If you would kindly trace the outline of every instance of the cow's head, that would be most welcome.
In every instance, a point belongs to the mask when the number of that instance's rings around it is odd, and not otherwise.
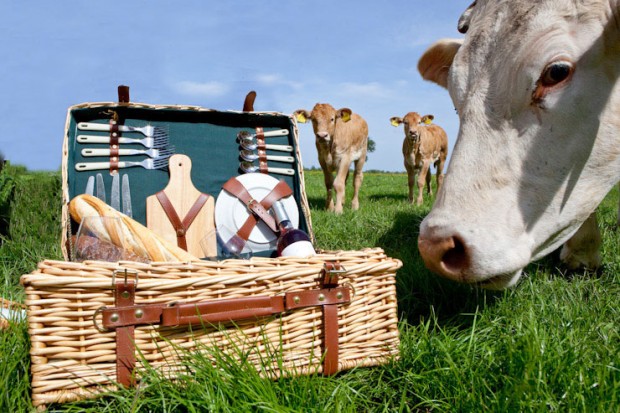
[[[420,135],[420,128],[426,127],[427,125],[431,124],[434,117],[433,115],[426,115],[422,116],[415,112],[409,112],[404,118],[396,117],[389,118],[392,126],[397,127],[401,124],[405,125],[404,126],[404,130],[405,136],[411,143],[417,143],[419,139]]]
[[[335,132],[337,122],[341,121],[348,122],[351,118],[352,111],[347,108],[342,108],[337,110],[329,104],[321,103],[317,103],[314,107],[311,112],[301,109],[294,112],[294,115],[298,122],[305,123],[309,119],[312,121],[313,129],[318,143],[324,143],[326,144],[330,142]]]
[[[448,88],[460,120],[459,133],[444,183],[431,211],[420,227],[419,249],[429,268],[450,279],[497,289],[516,284],[524,266],[556,249],[574,233],[620,178],[620,103],[620,6],[618,0],[538,0],[477,0],[459,21],[459,29],[467,34],[464,40],[442,40],[430,47],[419,61],[418,68],[423,77]]]

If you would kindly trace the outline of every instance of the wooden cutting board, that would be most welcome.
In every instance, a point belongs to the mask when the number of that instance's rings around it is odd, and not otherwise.
[[[182,221],[196,201],[201,193],[193,184],[191,178],[191,171],[192,163],[190,158],[185,155],[177,154],[170,157],[169,162],[169,168],[170,180],[164,191],[180,219]],[[202,207],[186,233],[187,248],[189,253],[198,257],[212,257],[217,256],[214,216],[214,197],[210,195],[208,200]],[[146,198],[146,219],[147,227],[173,244],[177,246],[177,236],[174,228],[156,195],[152,195]]]

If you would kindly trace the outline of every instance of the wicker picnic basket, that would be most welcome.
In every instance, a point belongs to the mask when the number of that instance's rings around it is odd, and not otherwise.
[[[386,256],[379,248],[354,251],[324,253],[308,259],[292,258],[259,258],[185,264],[176,263],[94,262],[77,263],[54,261],[42,261],[35,272],[23,276],[31,340],[33,404],[37,406],[92,397],[104,391],[116,388],[119,377],[118,330],[104,328],[106,312],[114,316],[116,284],[131,284],[135,289],[135,305],[131,306],[132,312],[152,306],[170,309],[178,302],[192,305],[186,315],[190,318],[198,313],[196,304],[219,302],[252,297],[258,300],[278,298],[284,300],[284,308],[271,312],[273,305],[261,316],[259,312],[264,303],[252,308],[255,316],[248,318],[222,317],[218,312],[211,320],[202,309],[203,320],[183,325],[163,327],[157,324],[135,322],[131,339],[135,345],[135,374],[130,381],[139,380],[140,370],[147,363],[166,374],[178,369],[186,351],[213,345],[233,356],[242,354],[266,375],[271,377],[341,370],[384,363],[398,354],[397,306],[395,292],[395,273],[402,263]],[[339,263],[340,271],[326,270],[326,263]],[[266,357],[270,349],[276,349],[278,357]],[[329,323],[336,323],[335,333],[329,331]],[[332,302],[324,306],[321,300]]]
[[[92,397],[121,386],[135,386],[147,365],[171,379],[178,375],[189,353],[217,351],[249,361],[267,378],[314,373],[332,374],[340,370],[384,363],[397,355],[399,347],[395,276],[402,263],[389,257],[379,248],[350,251],[320,252],[311,258],[254,256],[250,259],[180,262],[91,261],[75,262],[71,260],[71,240],[77,229],[68,212],[68,202],[83,192],[88,176],[73,166],[89,159],[82,157],[78,136],[79,122],[108,122],[111,113],[128,123],[147,122],[166,126],[174,137],[177,151],[195,156],[196,174],[192,175],[196,184],[205,192],[216,194],[230,177],[237,173],[238,147],[233,138],[241,130],[261,127],[286,129],[289,135],[269,142],[291,145],[295,174],[281,178],[291,187],[299,209],[299,226],[314,239],[304,181],[297,127],[293,117],[273,112],[224,112],[190,106],[165,106],[129,102],[127,97],[122,99],[119,86],[119,102],[88,103],[69,107],[63,147],[63,176],[62,245],[66,261],[42,261],[34,272],[21,277],[25,289],[31,350],[32,400],[37,407]],[[145,198],[165,186],[169,178],[166,171],[122,170],[138,183],[132,190],[134,220],[145,224]],[[111,181],[112,169],[105,177],[107,186]]]

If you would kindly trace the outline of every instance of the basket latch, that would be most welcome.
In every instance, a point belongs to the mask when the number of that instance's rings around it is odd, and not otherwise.
[[[333,288],[338,286],[340,274],[343,274],[347,272],[346,268],[338,261],[332,262],[325,262],[322,269],[321,274],[321,281],[322,285],[326,288]]]

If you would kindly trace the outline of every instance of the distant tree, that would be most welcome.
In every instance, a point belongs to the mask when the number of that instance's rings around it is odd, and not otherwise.
[[[376,145],[374,140],[369,136],[368,139],[367,151],[370,153],[374,152],[376,148]]]
[[[376,145],[374,140],[369,136],[368,138],[367,149],[367,153],[370,153],[375,151]],[[366,161],[368,160],[368,156],[366,156]]]

